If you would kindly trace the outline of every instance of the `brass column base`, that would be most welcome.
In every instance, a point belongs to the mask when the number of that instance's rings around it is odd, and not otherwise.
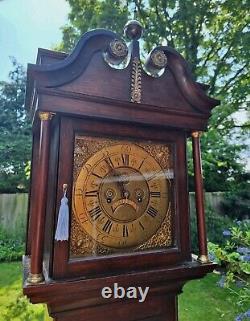
[[[208,257],[207,255],[199,255],[197,261],[203,264],[211,263],[211,262]]]
[[[44,278],[42,273],[36,274],[29,273],[27,280],[27,283],[32,284],[36,284],[40,283],[44,281]]]

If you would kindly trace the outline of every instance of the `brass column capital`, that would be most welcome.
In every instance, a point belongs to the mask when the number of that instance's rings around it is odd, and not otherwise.
[[[192,137],[197,138],[199,138],[202,134],[202,132],[200,131],[194,131],[191,133]]]
[[[48,112],[39,112],[39,117],[41,121],[47,121],[52,119],[55,114],[56,113]]]

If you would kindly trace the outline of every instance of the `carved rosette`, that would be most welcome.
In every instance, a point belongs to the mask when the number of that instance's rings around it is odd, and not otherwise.
[[[126,57],[128,53],[128,49],[126,43],[123,41],[118,39],[114,39],[110,44],[109,47],[110,53],[115,57],[121,58],[125,58]]]
[[[165,54],[162,50],[156,50],[152,53],[151,58],[151,59],[153,66],[159,69],[165,68],[167,64],[167,58]]]
[[[133,60],[132,70],[131,81],[131,102],[140,103],[141,103],[142,92],[141,91],[141,65],[140,61],[138,57],[135,57]]]

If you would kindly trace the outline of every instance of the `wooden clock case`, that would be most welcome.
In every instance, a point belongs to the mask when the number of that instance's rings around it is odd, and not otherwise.
[[[39,49],[36,65],[28,65],[26,105],[30,109],[33,120],[33,139],[32,170],[26,253],[24,260],[24,292],[33,303],[47,303],[50,315],[56,320],[65,321],[73,320],[86,321],[108,320],[121,321],[170,321],[177,320],[177,296],[187,280],[203,277],[216,266],[208,261],[201,263],[191,257],[190,242],[187,177],[186,142],[191,133],[205,130],[211,111],[219,102],[205,94],[206,86],[193,81],[186,62],[176,51],[169,47],[157,47],[167,58],[168,62],[161,77],[152,77],[143,70],[140,63],[135,64],[136,59],[140,61],[138,39],[132,39],[130,46],[130,61],[124,69],[114,69],[104,60],[104,54],[112,41],[121,39],[118,35],[112,32],[100,29],[85,33],[70,55],[49,50]],[[54,241],[55,231],[63,184],[68,184],[68,197],[71,201],[74,139],[75,132],[92,136],[147,140],[172,143],[174,147],[174,164],[175,180],[172,224],[173,230],[172,247],[137,252],[85,258],[69,258],[69,241]],[[101,295],[101,289],[106,286],[112,287],[115,282],[124,287],[134,286],[150,287],[149,295],[143,304],[135,300],[103,299]],[[140,99],[133,96],[135,87],[140,95]],[[204,242],[204,234],[199,239]],[[43,275],[44,279],[37,277]]]

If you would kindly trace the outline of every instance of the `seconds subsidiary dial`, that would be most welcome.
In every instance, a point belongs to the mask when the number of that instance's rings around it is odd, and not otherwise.
[[[135,144],[114,144],[114,145],[101,149],[91,157],[87,161],[82,168],[76,180],[74,188],[74,211],[80,225],[85,231],[90,236],[96,241],[107,247],[120,249],[124,248],[135,247],[150,239],[151,236],[155,234],[161,225],[166,215],[169,202],[168,184],[164,172],[158,162],[146,151],[141,147]]]

